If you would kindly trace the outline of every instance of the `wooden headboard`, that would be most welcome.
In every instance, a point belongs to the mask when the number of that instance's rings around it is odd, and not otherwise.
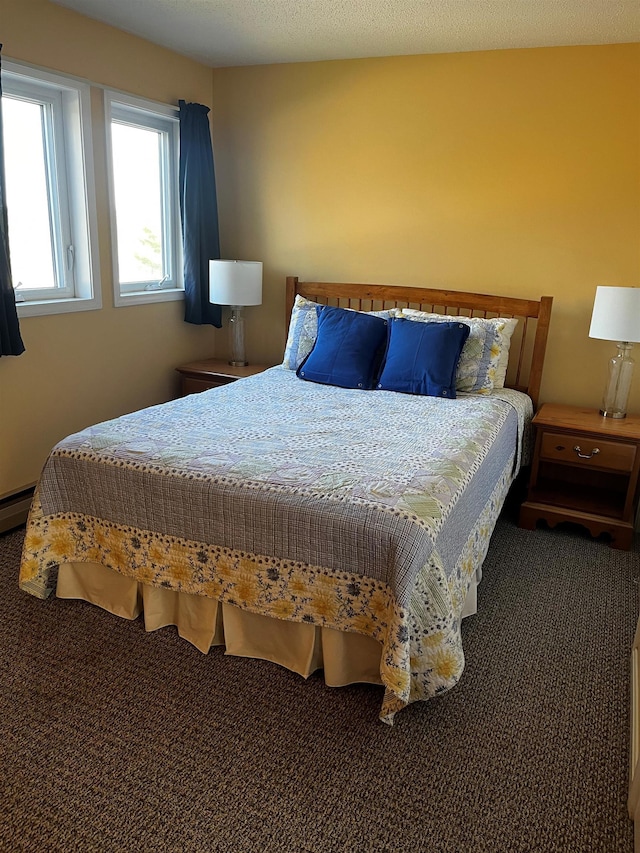
[[[421,310],[458,316],[518,318],[519,322],[512,338],[505,386],[527,393],[537,408],[553,297],[544,296],[537,300],[429,288],[347,283],[300,281],[297,277],[289,276],[286,280],[286,325],[287,329],[296,294],[319,303],[365,311],[380,310],[396,307],[409,307]]]

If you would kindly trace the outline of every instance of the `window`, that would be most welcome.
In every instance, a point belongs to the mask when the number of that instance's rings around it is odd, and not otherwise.
[[[20,316],[100,308],[101,304],[97,266],[96,221],[91,143],[89,87],[84,83],[10,62],[3,65],[3,129],[9,237],[13,282]]]
[[[110,181],[115,304],[120,305],[183,298],[181,240],[178,183],[179,122],[177,109],[155,104],[108,91],[105,95],[109,144]]]

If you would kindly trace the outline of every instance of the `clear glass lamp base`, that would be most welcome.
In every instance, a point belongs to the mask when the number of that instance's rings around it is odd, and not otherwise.
[[[231,314],[229,324],[229,332],[230,354],[229,364],[233,366],[244,366],[248,364],[245,358],[244,331],[244,319],[242,306],[231,306]]]
[[[633,345],[627,342],[617,342],[618,354],[610,359],[607,385],[605,391],[600,414],[606,417],[618,419],[626,417],[627,411],[627,404],[634,366],[634,360],[628,355]]]

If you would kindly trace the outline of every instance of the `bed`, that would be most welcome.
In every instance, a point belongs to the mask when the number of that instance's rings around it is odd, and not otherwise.
[[[491,535],[508,491],[529,453],[529,425],[539,395],[552,298],[534,300],[413,287],[307,282],[286,278],[287,341],[283,363],[255,376],[98,424],[64,439],[51,451],[38,484],[28,520],[20,577],[21,589],[44,600],[55,589],[58,597],[83,599],[127,619],[143,618],[147,631],[174,624],[182,637],[204,652],[223,643],[227,653],[269,660],[306,676],[321,668],[328,686],[365,682],[381,685],[381,720],[391,724],[400,708],[447,691],[459,681],[465,664],[460,627],[462,618],[475,612],[477,586]],[[329,318],[353,328],[385,328],[386,358],[375,365],[375,383],[364,390],[312,378],[330,327]],[[392,351],[400,354],[401,372],[405,370],[408,332],[426,342],[428,359],[436,358],[433,341],[454,341],[456,349],[452,392],[425,393],[394,384]],[[337,367],[352,370],[352,356]]]

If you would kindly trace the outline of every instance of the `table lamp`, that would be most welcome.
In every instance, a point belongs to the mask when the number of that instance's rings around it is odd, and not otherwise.
[[[600,412],[604,417],[619,418],[626,417],[627,403],[633,371],[634,362],[629,353],[634,342],[640,342],[640,288],[597,286],[589,334],[590,337],[617,342],[618,353],[610,359],[607,383]]]
[[[229,364],[242,367],[248,363],[245,359],[243,307],[262,304],[262,262],[230,260],[210,260],[209,265],[209,302],[219,305],[231,306],[231,313],[229,326],[230,344],[230,355]]]

